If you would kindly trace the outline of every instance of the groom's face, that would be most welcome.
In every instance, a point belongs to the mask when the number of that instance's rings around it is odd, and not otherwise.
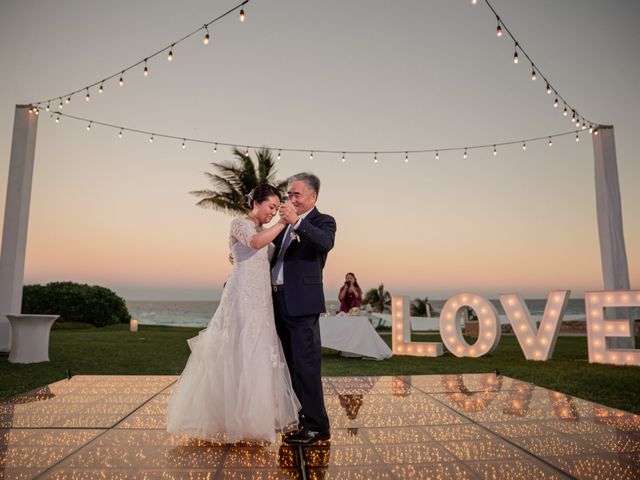
[[[314,207],[317,197],[317,193],[310,188],[308,186],[304,181],[294,181],[289,185],[288,196],[289,200],[294,207],[297,215],[302,214],[310,210]]]

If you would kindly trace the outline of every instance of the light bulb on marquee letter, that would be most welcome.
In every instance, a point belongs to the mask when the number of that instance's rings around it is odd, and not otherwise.
[[[394,296],[392,299],[392,348],[394,355],[405,355],[429,357],[435,357],[443,355],[443,347],[442,343],[436,342],[430,342],[424,343],[411,341],[411,331],[410,302],[409,297],[405,296]]]
[[[531,318],[529,310],[524,301],[518,294],[500,294],[499,298],[508,319],[511,324],[516,337],[527,360],[549,360],[553,354],[561,322],[570,294],[569,290],[550,291],[539,329],[537,327],[535,320]]]
[[[634,339],[634,333],[632,329],[633,322],[627,319],[606,320],[605,315],[605,308],[621,308],[640,307],[640,290],[634,291],[609,291],[585,292],[585,305],[587,325],[588,348],[589,362],[607,364],[640,366],[640,349],[613,349],[607,348],[606,337],[629,337]]]
[[[443,307],[440,318],[440,332],[448,331],[452,327],[452,336],[444,336],[443,340],[447,349],[458,357],[480,357],[496,348],[501,338],[501,327],[496,309],[489,301],[475,294],[463,293],[450,298]],[[478,314],[478,339],[474,345],[468,345],[463,337],[461,326],[464,310],[467,306],[471,308]]]

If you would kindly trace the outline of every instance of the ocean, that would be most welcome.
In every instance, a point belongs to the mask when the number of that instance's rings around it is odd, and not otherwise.
[[[137,319],[140,325],[156,325],[190,327],[200,327],[204,328],[217,309],[219,301],[131,301],[127,300],[126,303],[132,318]],[[585,311],[583,297],[574,299],[569,299],[565,315],[577,316],[581,315],[584,319]],[[547,299],[527,299],[525,301],[532,315],[542,315]],[[432,300],[431,304],[436,311],[441,310],[446,300]],[[337,300],[327,302],[327,311],[337,311],[339,304]],[[499,301],[496,299],[491,301],[502,316],[504,312]]]

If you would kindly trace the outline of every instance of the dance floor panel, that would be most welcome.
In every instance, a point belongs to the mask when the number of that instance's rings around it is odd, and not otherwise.
[[[275,444],[241,443],[230,445],[217,441],[203,441],[165,433],[165,406],[177,376],[77,376],[0,402],[0,479],[205,479],[271,479],[491,479],[640,478],[640,416],[610,408],[514,379],[492,374],[448,375],[376,377],[323,377],[327,410],[332,424],[332,440],[303,448]]]

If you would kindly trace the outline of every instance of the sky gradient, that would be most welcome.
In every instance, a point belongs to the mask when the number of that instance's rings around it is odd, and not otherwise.
[[[446,148],[505,142],[573,130],[573,124],[553,107],[542,80],[530,81],[530,63],[513,64],[513,41],[495,36],[496,18],[482,1],[472,7],[468,1],[252,1],[243,24],[233,15],[214,25],[210,45],[204,46],[199,35],[177,46],[171,64],[163,54],[149,62],[150,75],[145,79],[140,68],[127,74],[122,89],[112,80],[87,103],[80,94],[62,112],[137,129],[230,143],[331,150],[398,150]],[[402,155],[351,156],[343,163],[339,155],[285,154],[277,166],[279,179],[304,170],[316,173],[323,181],[317,208],[336,217],[338,233],[325,270],[326,298],[335,299],[346,272],[354,272],[365,290],[384,282],[390,293],[443,299],[466,290],[494,298],[505,291],[542,298],[551,289],[568,288],[576,295],[602,288],[595,201],[591,137],[585,132],[576,144],[574,136],[528,144],[525,152],[520,145],[471,151],[466,160],[460,152],[412,155],[406,164]],[[211,171],[210,162],[231,158],[229,149],[203,146],[159,139],[150,144],[147,137],[130,133],[119,139],[116,131],[62,118],[60,125],[44,114],[39,121],[25,276],[25,283],[70,280],[108,286],[127,299],[217,299],[230,267],[227,261],[229,215],[195,207],[196,199],[187,192],[208,187],[203,171]],[[123,69],[233,7],[237,1],[127,2],[9,0],[0,4],[0,62],[4,66],[0,94],[0,198],[5,199],[14,105],[66,94]],[[635,210],[640,205],[638,135],[640,104],[640,4],[635,0],[594,1],[492,0],[493,6],[555,88],[588,119],[615,127],[626,245],[632,288],[638,288],[640,277],[640,220]]]

